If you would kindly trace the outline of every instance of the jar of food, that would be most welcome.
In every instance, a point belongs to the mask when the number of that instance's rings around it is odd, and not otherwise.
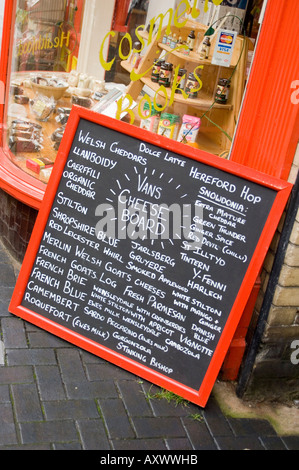
[[[166,62],[161,65],[159,80],[159,85],[164,85],[165,88],[170,87],[171,83],[172,76],[173,64]]]
[[[222,104],[226,104],[228,99],[230,86],[230,80],[221,78],[218,83],[216,91],[215,100],[218,103]]]
[[[187,70],[185,69],[179,69],[178,74],[178,79],[177,77],[178,83],[176,90],[175,88],[175,93],[180,94],[182,94],[182,91],[184,91],[186,82],[186,78]]]
[[[188,98],[195,99],[196,99],[198,95],[198,91],[195,91],[199,84],[194,74],[193,73],[189,73],[186,85],[186,90],[185,90],[188,96]]]
[[[165,62],[165,60],[161,59],[156,59],[154,62],[154,63],[151,76],[151,81],[158,83],[159,81],[161,67]]]

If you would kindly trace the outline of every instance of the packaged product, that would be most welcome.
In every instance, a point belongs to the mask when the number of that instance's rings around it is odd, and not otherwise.
[[[158,130],[158,134],[176,140],[178,132],[179,126],[180,117],[177,115],[167,113],[163,113],[160,118]]]
[[[28,120],[18,119],[14,119],[12,122],[11,128],[24,131],[33,130],[35,130],[42,131],[42,127],[41,125],[34,122]]]
[[[29,103],[29,97],[24,95],[15,95],[14,98],[15,103],[17,103],[23,105],[23,104],[25,105]]]
[[[42,121],[46,121],[48,120],[55,109],[55,101],[53,97],[48,97],[41,94],[38,94],[34,99],[30,100],[30,106],[31,112],[35,115],[37,120]]]
[[[91,99],[87,97],[79,96],[72,96],[72,101],[71,99],[72,104],[73,104],[87,108],[89,108],[91,107],[93,103]]]
[[[53,143],[53,148],[56,150],[58,150],[60,144],[64,134],[65,128],[65,126],[63,126],[56,129],[51,136],[51,140],[55,143]]]
[[[182,124],[179,132],[178,141],[183,143],[187,143],[190,142],[194,143],[196,140],[201,123],[201,122],[200,118],[188,115],[184,115],[182,119]]]
[[[27,159],[26,162],[26,167],[32,171],[38,174],[39,174],[42,169],[51,168],[54,164],[53,162],[46,158],[35,158],[31,159]]]
[[[23,152],[32,153],[41,151],[42,146],[41,144],[43,140],[42,135],[42,127],[38,124],[29,121],[25,121],[21,119],[15,119],[12,123],[10,128],[9,135],[9,147],[14,153]]]
[[[159,123],[160,119],[161,113],[160,111],[156,110],[153,104],[151,104],[151,110],[149,103],[145,102],[143,110],[143,115],[147,117],[141,120],[140,127],[140,128],[148,130],[152,132],[157,133]]]
[[[15,84],[12,84],[10,87],[10,94],[15,95],[22,95],[24,93],[23,89],[19,86]]]
[[[39,142],[36,140],[32,140],[21,138],[16,138],[10,137],[9,140],[9,146],[13,153],[25,152],[30,153],[38,152],[41,150],[41,146]]]

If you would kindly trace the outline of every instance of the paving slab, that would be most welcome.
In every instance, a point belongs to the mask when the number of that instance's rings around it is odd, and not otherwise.
[[[299,450],[299,435],[278,435],[267,419],[234,418],[225,414],[213,393],[205,409],[184,401],[180,403],[165,398],[158,387],[52,335],[10,314],[8,308],[18,272],[18,266],[0,243],[0,450],[96,450],[105,452],[124,451],[161,452],[173,451],[194,453],[201,450]]]

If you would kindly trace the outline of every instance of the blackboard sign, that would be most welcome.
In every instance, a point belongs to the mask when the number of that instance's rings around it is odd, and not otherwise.
[[[74,106],[70,118],[10,305],[11,312],[109,361],[180,395],[201,406],[205,405],[257,276],[291,190],[288,184],[165,138]]]

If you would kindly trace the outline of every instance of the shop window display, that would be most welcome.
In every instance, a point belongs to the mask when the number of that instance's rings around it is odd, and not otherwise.
[[[17,0],[16,5],[15,22],[13,42],[10,52],[11,73],[5,112],[4,149],[15,164],[27,173],[43,182],[47,183],[55,160],[59,143],[62,137],[71,105],[71,96],[66,93],[69,88],[69,80],[76,63],[79,47],[79,38],[84,7],[84,1],[73,2],[41,0]]]
[[[98,112],[105,112],[108,104],[114,101],[115,107],[113,116],[149,130],[217,155],[227,158],[231,145],[245,87],[248,70],[248,49],[254,48],[245,36],[242,27],[245,18],[247,1],[219,0],[184,1],[170,0],[161,12],[161,5],[155,0],[116,1],[114,15],[107,17],[107,27],[109,31],[96,46],[99,51],[98,60],[103,72],[101,77],[78,68],[78,59],[82,40],[84,16],[87,8],[85,0],[17,0],[14,30],[9,62],[10,71],[5,108],[3,146],[5,152],[15,165],[40,182],[47,184],[73,103]],[[235,31],[236,38],[229,66],[213,63],[213,56],[219,31]],[[234,37],[227,34],[226,42]]]

